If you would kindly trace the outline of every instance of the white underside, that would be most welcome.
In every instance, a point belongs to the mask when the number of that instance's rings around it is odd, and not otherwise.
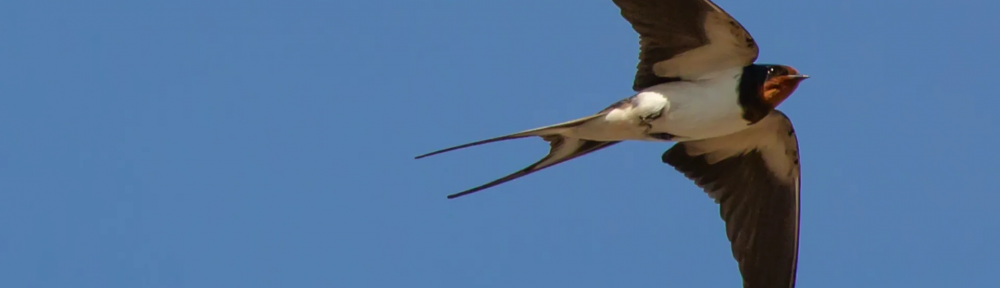
[[[638,93],[632,104],[611,111],[601,119],[596,119],[567,131],[568,136],[600,141],[633,140],[662,141],[647,135],[651,133],[668,133],[675,136],[674,141],[685,141],[711,138],[730,134],[747,128],[749,122],[742,118],[742,110],[738,103],[738,84],[742,71],[742,67],[722,70],[702,78],[704,80],[674,82],[666,83],[650,87]],[[641,119],[645,116],[652,115],[662,111],[662,115],[649,123],[652,127],[642,124]]]

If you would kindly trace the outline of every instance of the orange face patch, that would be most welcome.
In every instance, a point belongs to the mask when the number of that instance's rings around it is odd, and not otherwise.
[[[763,92],[761,95],[763,101],[772,107],[776,107],[791,95],[795,90],[801,81],[807,78],[788,76],[776,76],[767,80],[762,87]],[[785,66],[790,75],[798,75],[798,71],[793,68]]]

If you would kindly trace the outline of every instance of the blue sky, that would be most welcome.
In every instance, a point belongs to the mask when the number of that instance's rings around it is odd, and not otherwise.
[[[444,197],[520,169],[545,154],[548,145],[537,139],[510,141],[414,161],[411,157],[443,147],[581,117],[629,95],[637,57],[637,37],[610,1],[248,1],[201,1],[7,1],[0,5],[0,211],[0,287],[739,287],[740,280],[715,204],[691,182],[658,160],[669,144],[637,142],[619,145],[468,197],[448,201]],[[1000,229],[997,180],[1000,138],[996,68],[1000,60],[996,1],[865,1],[717,0],[752,32],[761,47],[759,62],[789,64],[812,76],[780,108],[792,118],[800,141],[803,176],[801,244],[798,281],[800,287],[998,287]]]

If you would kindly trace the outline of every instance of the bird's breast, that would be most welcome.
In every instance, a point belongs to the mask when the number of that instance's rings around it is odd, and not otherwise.
[[[662,116],[651,123],[653,127],[650,132],[667,133],[675,136],[675,141],[681,141],[711,138],[725,135],[747,129],[749,122],[742,118],[743,110],[738,101],[737,80],[728,77],[708,81],[686,82],[671,82],[652,87],[641,93],[655,93],[661,95],[667,104]]]

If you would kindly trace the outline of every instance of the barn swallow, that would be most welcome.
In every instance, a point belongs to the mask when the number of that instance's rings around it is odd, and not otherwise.
[[[745,288],[794,287],[798,252],[800,171],[797,139],[790,118],[775,108],[791,95],[806,76],[787,65],[755,64],[759,50],[753,38],[739,22],[710,0],[612,0],[639,36],[639,61],[632,89],[636,93],[592,115],[569,121],[457,146],[421,155],[417,159],[462,148],[500,141],[538,136],[550,144],[549,153],[536,163],[502,178],[449,196],[454,198],[486,189],[627,140],[676,142],[660,159],[691,180],[719,204],[734,258],[738,263]]]

